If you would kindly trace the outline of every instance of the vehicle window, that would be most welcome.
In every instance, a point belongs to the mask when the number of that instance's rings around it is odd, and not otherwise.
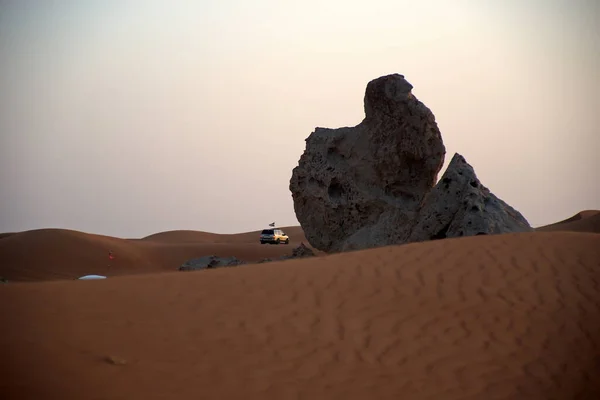
[[[266,229],[262,231],[262,234],[273,234],[274,232],[275,231],[268,229]]]

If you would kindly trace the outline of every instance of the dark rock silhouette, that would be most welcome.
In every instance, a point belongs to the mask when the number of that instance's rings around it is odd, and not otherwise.
[[[287,256],[282,256],[280,259],[284,260],[287,259],[304,258],[307,257],[311,257],[315,256],[314,252],[308,247],[303,244],[305,243],[300,243],[300,245],[293,249],[292,254],[293,255]]]
[[[445,149],[433,113],[411,93],[412,85],[406,81],[402,75],[394,74],[376,79],[368,83],[364,99],[365,119],[356,127],[335,129],[317,128],[306,140],[306,149],[292,175],[290,182],[295,211],[310,244],[319,250],[334,251],[368,247],[399,242],[408,238],[409,234],[407,230],[425,194],[433,187],[444,161]]]
[[[179,267],[179,271],[189,271],[225,267],[230,267],[248,264],[246,263],[248,262],[240,260],[235,257],[220,257],[212,255],[204,256],[193,259],[187,261]],[[285,255],[278,258],[277,259],[265,258],[257,262],[257,264],[278,261],[301,258],[310,257],[315,256],[314,252],[302,243],[293,249],[291,255]]]
[[[188,271],[206,269],[222,267],[237,266],[246,263],[243,261],[239,260],[235,257],[219,257],[212,255],[192,259],[187,261],[179,267],[179,271]]]
[[[441,180],[426,197],[417,217],[416,224],[412,230],[409,242],[423,241],[434,239],[514,232],[533,231],[528,222],[520,213],[490,192],[487,188],[480,183],[473,169],[460,154],[455,154]]]
[[[443,179],[433,188],[443,163],[446,151],[433,113],[411,93],[413,86],[397,73],[375,79],[367,84],[364,101],[365,118],[358,126],[335,129],[317,128],[306,140],[306,148],[292,174],[289,187],[293,197],[295,213],[310,244],[317,249],[329,252],[358,249],[450,237],[532,230],[521,214],[489,192],[477,179],[472,167],[459,154],[455,155]]]

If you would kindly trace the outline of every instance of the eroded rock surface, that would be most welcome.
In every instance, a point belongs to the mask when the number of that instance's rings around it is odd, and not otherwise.
[[[459,154],[455,155],[444,177],[433,190],[438,174],[443,164],[446,151],[433,113],[411,93],[412,87],[399,73],[378,78],[368,83],[364,100],[365,118],[358,126],[335,129],[317,128],[306,140],[306,148],[292,174],[290,184],[296,215],[310,244],[317,249],[328,252],[352,250],[440,238],[525,231],[532,229],[521,214],[494,195],[479,182],[471,166]]]
[[[516,210],[497,197],[487,188],[480,183],[473,169],[460,154],[455,154],[442,178],[435,187],[426,197],[408,241],[412,242],[455,237],[530,231],[533,230],[526,219]]]
[[[225,267],[230,267],[247,264],[247,262],[240,260],[235,257],[220,257],[212,255],[195,258],[187,261],[179,267],[179,271],[189,271]],[[291,255],[284,255],[275,259],[265,258],[255,263],[258,264],[269,262],[287,260],[300,258],[313,257],[315,256],[314,251],[302,243],[300,245],[294,248]]]
[[[291,255],[284,255],[276,259],[266,258],[259,261],[258,263],[263,263],[277,261],[287,260],[300,258],[313,257],[315,256],[314,251],[302,243],[300,245],[294,248]]]
[[[286,255],[281,257],[280,259],[283,260],[300,258],[311,257],[315,256],[314,252],[308,247],[303,243],[299,243],[301,244],[292,250],[292,254],[288,256]]]
[[[400,74],[393,74],[376,79],[368,83],[364,100],[365,118],[358,126],[337,129],[317,128],[306,140],[306,149],[292,175],[290,182],[295,211],[309,242],[314,248],[325,251],[336,251],[363,248],[395,243],[408,239],[410,225],[425,194],[433,187],[444,161],[445,148],[433,113],[411,93],[412,85]]]
[[[245,262],[237,259],[236,257],[220,257],[212,255],[192,259],[187,261],[179,267],[179,271],[189,271],[222,267],[235,266],[245,264]]]

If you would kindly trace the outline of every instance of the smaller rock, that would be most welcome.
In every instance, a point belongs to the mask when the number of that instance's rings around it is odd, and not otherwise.
[[[105,362],[109,363],[110,364],[119,366],[123,366],[127,364],[127,361],[124,359],[120,357],[114,356],[108,356],[104,358]]]
[[[292,252],[292,258],[298,258],[315,256],[314,252],[308,247],[303,244],[305,243],[301,243],[298,247],[294,248]]]
[[[285,255],[279,258],[279,260],[284,260],[302,258],[315,256],[314,252],[308,247],[303,244],[305,243],[301,243],[301,244],[292,250],[292,255]]]
[[[287,260],[302,258],[311,257],[315,256],[314,252],[308,247],[301,243],[300,245],[293,249],[291,255],[284,255],[276,259],[266,258],[259,261],[258,260],[258,264],[276,261],[280,261]]]
[[[473,169],[460,154],[455,154],[442,178],[430,193],[425,197],[416,222],[408,242],[415,242],[457,237],[533,231],[528,221],[515,209],[497,197],[479,181]]]
[[[246,263],[240,260],[235,257],[220,257],[212,255],[192,259],[187,261],[179,267],[179,271],[189,271],[206,269],[222,267],[228,267],[241,265]]]

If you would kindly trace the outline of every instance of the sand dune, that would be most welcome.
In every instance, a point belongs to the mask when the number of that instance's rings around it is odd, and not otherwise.
[[[0,339],[4,370],[0,374],[0,390],[5,399],[345,399],[600,399],[600,235],[587,233],[537,232],[451,239],[244,267],[184,273],[149,274],[96,281],[72,281],[11,284],[0,286],[0,315],[4,316]]]
[[[0,233],[0,239],[6,238],[11,236],[15,234],[15,232],[6,232],[4,233]]]
[[[281,228],[292,238],[289,246],[280,246],[260,245],[258,241],[259,231],[234,234],[220,234],[198,231],[181,230],[157,233],[141,239],[124,239],[61,229],[44,229],[22,232],[0,234],[0,276],[11,281],[32,281],[66,279],[71,279],[88,274],[98,274],[110,276],[172,271],[188,259],[205,255],[234,256],[244,261],[255,262],[265,258],[276,258],[290,253],[292,248],[302,242],[308,244],[300,226],[288,226]],[[537,228],[538,231],[571,231],[600,233],[600,210],[585,210],[566,220],[553,224]],[[110,249],[115,253],[116,260],[109,264],[107,255]]]
[[[0,276],[12,281],[32,281],[62,279],[71,279],[88,274],[98,274],[111,276],[176,270],[186,260],[204,255],[233,256],[248,262],[255,262],[264,258],[274,258],[291,253],[293,247],[306,239],[299,227],[283,228],[289,233],[291,240],[290,245],[261,245],[258,241],[260,231],[229,235],[222,235],[203,232],[179,231],[161,233],[139,240],[123,239],[60,229],[43,229],[10,234],[0,240]],[[116,258],[109,266],[108,250],[113,251]]]
[[[158,233],[146,237],[140,240],[167,243],[195,242],[212,243],[256,243],[258,239],[260,231],[254,231],[245,233],[231,234],[218,234],[206,232],[185,230],[177,230]],[[289,226],[280,228],[290,236],[291,244],[303,242],[306,243],[306,239],[300,226]]]
[[[587,232],[600,233],[600,210],[584,210],[565,220],[552,224],[537,228],[538,231],[568,231]]]

